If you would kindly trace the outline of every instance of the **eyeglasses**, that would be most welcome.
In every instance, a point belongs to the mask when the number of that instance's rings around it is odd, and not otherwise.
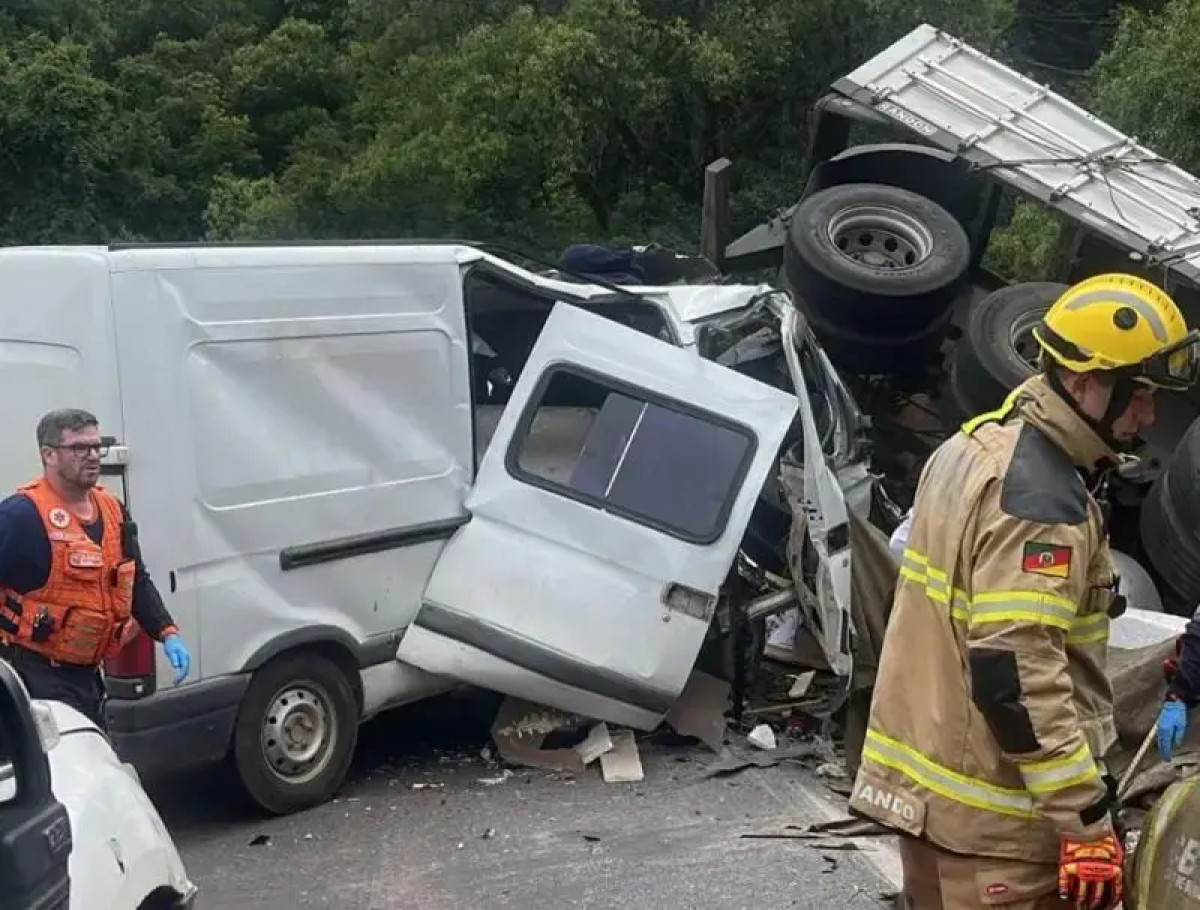
[[[110,445],[102,443],[73,443],[65,445],[53,445],[47,446],[50,448],[69,451],[77,458],[83,458],[90,454],[95,454],[102,459],[108,454]]]

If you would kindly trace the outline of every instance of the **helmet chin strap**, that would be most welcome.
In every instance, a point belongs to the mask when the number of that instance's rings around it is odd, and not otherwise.
[[[1113,432],[1113,424],[1129,405],[1136,390],[1136,383],[1128,377],[1120,376],[1116,379],[1103,418],[1097,420],[1083,411],[1075,397],[1068,392],[1057,369],[1046,369],[1045,375],[1050,386],[1088,426],[1094,430],[1106,444],[1118,453],[1130,452],[1134,447],[1134,442],[1122,442],[1116,439]]]

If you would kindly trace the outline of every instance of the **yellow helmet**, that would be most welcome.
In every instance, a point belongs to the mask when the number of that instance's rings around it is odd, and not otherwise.
[[[1064,367],[1075,372],[1106,371],[1157,387],[1185,390],[1200,377],[1200,332],[1189,330],[1180,309],[1169,295],[1150,282],[1130,274],[1110,273],[1089,278],[1068,288],[1049,309],[1041,323],[1031,331],[1045,355]]]

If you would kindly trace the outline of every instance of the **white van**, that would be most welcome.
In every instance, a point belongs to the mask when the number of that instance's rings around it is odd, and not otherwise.
[[[267,812],[288,813],[328,799],[347,772],[361,719],[466,682],[641,729],[656,725],[680,693],[710,629],[748,522],[785,442],[823,446],[830,457],[804,467],[817,509],[814,527],[832,613],[848,616],[849,560],[843,494],[827,463],[853,462],[853,405],[783,294],[765,286],[692,285],[630,290],[539,275],[466,245],[376,244],[13,248],[0,251],[0,374],[8,391],[1,406],[0,485],[8,489],[38,473],[35,422],[49,408],[77,405],[95,411],[112,443],[103,481],[125,498],[138,525],[147,565],[194,654],[191,678],[176,688],[160,651],[144,636],[106,668],[110,733],[119,753],[144,773],[181,769],[231,756],[249,793]],[[767,308],[796,336],[774,386],[696,354],[703,326]],[[849,630],[839,621],[824,631],[829,652],[848,652]]]

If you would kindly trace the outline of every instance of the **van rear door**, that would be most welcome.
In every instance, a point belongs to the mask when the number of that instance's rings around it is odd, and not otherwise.
[[[466,503],[472,519],[446,544],[425,590],[422,607],[398,648],[398,658],[429,671],[598,719],[648,729],[656,725],[680,694],[695,661],[756,500],[798,407],[795,397],[680,349],[567,304],[557,303],[538,339],[495,430]]]

